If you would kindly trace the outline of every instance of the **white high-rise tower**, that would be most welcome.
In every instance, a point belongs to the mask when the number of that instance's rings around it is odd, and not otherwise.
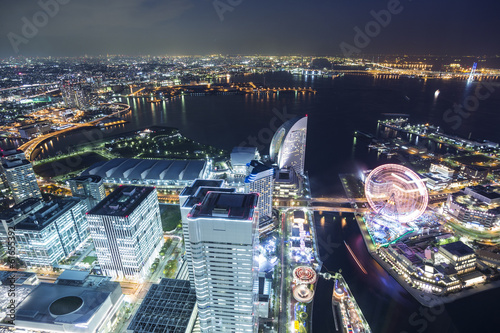
[[[209,192],[205,197],[202,203],[194,206],[188,216],[189,226],[189,233],[192,256],[195,285],[198,307],[201,332],[257,332],[258,325],[256,308],[257,302],[257,295],[254,291],[254,284],[257,279],[258,269],[256,258],[256,253],[258,245],[258,214],[257,209],[258,193],[249,194],[214,192]]]
[[[201,203],[208,192],[213,191],[235,192],[235,188],[223,188],[224,180],[206,179],[197,179],[189,186],[185,187],[179,196],[180,200],[180,206],[185,249],[185,256],[188,268],[190,287],[194,289],[195,287],[194,277],[192,265],[191,246],[190,242],[189,231],[188,214],[195,205]]]

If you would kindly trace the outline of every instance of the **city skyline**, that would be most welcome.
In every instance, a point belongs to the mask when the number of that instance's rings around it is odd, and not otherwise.
[[[107,333],[216,333],[220,332],[277,333],[402,333],[415,332],[464,333],[498,330],[496,301],[500,295],[500,47],[491,39],[497,29],[500,4],[494,1],[446,0],[437,2],[405,0],[364,1],[165,0],[31,0],[0,4],[0,221],[0,331]]]
[[[0,32],[5,37],[0,40],[1,57],[21,55],[28,56],[71,56],[121,54],[133,55],[146,54],[156,55],[175,54],[255,54],[282,55],[293,54],[316,55],[343,55],[348,44],[358,50],[354,54],[407,54],[494,55],[500,53],[500,48],[492,43],[488,32],[495,31],[497,20],[494,14],[498,9],[498,3],[494,1],[485,1],[480,5],[470,0],[444,1],[438,3],[394,0],[376,2],[340,3],[318,1],[311,3],[276,1],[271,3],[263,1],[235,1],[219,0],[196,3],[190,0],[182,1],[135,0],[102,2],[98,1],[41,0],[27,3],[3,3],[0,18],[3,23]],[[357,28],[368,33],[367,40],[356,40]]]

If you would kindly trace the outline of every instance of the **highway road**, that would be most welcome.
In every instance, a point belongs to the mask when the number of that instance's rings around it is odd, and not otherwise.
[[[20,146],[19,149],[24,152],[27,160],[31,162],[33,160],[32,155],[33,151],[41,144],[46,140],[51,138],[74,130],[79,128],[92,127],[96,125],[101,121],[105,119],[119,114],[130,110],[130,106],[126,104],[115,103],[111,105],[122,106],[123,108],[113,113],[87,123],[83,124],[77,123],[71,125],[73,126],[61,130],[43,135],[29,141]]]

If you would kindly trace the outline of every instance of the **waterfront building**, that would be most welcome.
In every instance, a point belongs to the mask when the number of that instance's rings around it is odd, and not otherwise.
[[[82,176],[95,175],[100,176],[105,184],[118,185],[155,186],[159,188],[183,188],[198,178],[209,178],[211,165],[205,160],[165,160],[143,159],[132,159],[118,158],[107,161],[96,163],[82,173]]]
[[[258,265],[256,258],[256,253],[258,246],[258,214],[257,210],[258,194],[250,194],[210,192],[205,197],[202,203],[194,206],[188,216],[190,241],[192,252],[195,287],[198,305],[198,311],[201,332],[256,332],[258,327],[257,314],[257,291],[253,291],[257,281]]]
[[[476,255],[473,249],[468,246],[460,241],[450,243],[440,246],[438,252],[444,256],[450,263],[459,275],[470,272],[475,270],[476,262]]]
[[[88,176],[81,176],[69,179],[67,182],[74,197],[79,197],[87,201],[89,211],[92,208],[105,198],[106,196],[103,179],[101,177],[94,175],[95,176],[90,175]]]
[[[289,120],[279,127],[272,139],[270,147],[270,157],[273,162],[277,164],[279,169],[288,168],[293,168],[298,175],[304,175],[305,155],[307,131],[307,116],[305,117],[299,117]]]
[[[429,172],[429,173],[420,174],[420,176],[425,182],[428,189],[432,191],[438,191],[442,190],[446,188],[451,184],[452,180],[452,178],[450,178],[438,173]]]
[[[158,254],[164,242],[157,193],[155,188],[151,187],[127,186],[120,186],[87,213],[87,217],[91,236],[95,247],[98,260],[103,273],[112,277],[142,280],[148,275],[151,266]]]
[[[42,198],[42,196],[31,163],[25,159],[2,159],[2,167],[5,179],[12,192],[12,194],[16,204],[21,202],[29,198]]]
[[[450,178],[455,174],[455,170],[444,165],[440,164],[433,164],[435,163],[431,164],[429,171],[432,173],[436,173],[440,174],[445,177]]]
[[[480,228],[485,228],[489,229],[500,226],[500,194],[492,189],[494,187],[475,186],[456,193],[449,194],[445,207],[445,213],[461,222],[468,225]]]
[[[424,180],[428,189],[434,191],[439,191],[444,189],[448,187],[452,184],[453,180],[458,178],[458,174],[455,178],[455,170],[441,164],[431,164],[430,168],[428,173],[424,173],[420,175]]]
[[[427,248],[424,250],[417,246],[409,246],[401,242],[394,244],[390,244],[386,247],[379,248],[378,252],[381,258],[388,262],[401,278],[414,287],[426,292],[440,295],[459,291],[465,288],[476,284],[485,282],[487,276],[476,270],[476,255],[474,250],[463,243],[459,241],[439,246],[438,248]],[[430,255],[426,254],[429,249]]]
[[[18,130],[20,137],[26,139],[31,139],[39,135],[42,135],[48,133],[51,129],[51,123],[46,121],[41,121],[28,125],[19,127]]]
[[[19,258],[23,260],[28,267],[48,267],[58,265],[61,260],[70,256],[82,243],[86,241],[89,235],[87,221],[85,218],[86,207],[86,203],[78,198],[65,198],[51,201],[43,206],[15,225],[16,249]]]
[[[182,225],[185,248],[185,256],[188,268],[189,279],[191,288],[195,289],[194,275],[192,261],[191,245],[190,240],[188,215],[194,206],[202,202],[207,193],[211,191],[224,192],[231,193],[235,192],[235,188],[223,188],[224,184],[224,180],[220,179],[216,180],[201,179],[197,179],[189,186],[183,189],[179,196]]]
[[[157,332],[188,333],[192,332],[197,314],[196,297],[194,290],[190,285],[189,281],[162,278],[159,284],[152,284],[147,294],[133,318],[127,329],[127,333],[155,333]]]
[[[65,270],[58,278],[55,283],[39,283],[17,308],[15,322],[16,330],[34,332],[54,332],[97,333],[111,332],[113,319],[122,305],[124,297],[119,282],[110,282],[110,278],[105,276],[91,275],[87,272],[69,270]]]
[[[230,155],[230,159],[231,163],[233,176],[236,178],[244,178],[247,174],[247,165],[253,160],[260,160],[260,155],[256,147],[241,147],[237,146],[239,147],[234,147]]]
[[[462,281],[458,278],[455,270],[445,263],[439,263],[429,262],[423,253],[417,249],[408,247],[406,244],[400,242],[395,244],[390,244],[386,247],[379,247],[378,253],[382,259],[388,262],[391,266],[400,276],[404,280],[415,288],[431,293],[438,294],[443,294],[458,291],[462,289]]]
[[[272,217],[272,203],[274,179],[274,169],[257,160],[252,160],[248,166],[248,175],[245,179],[245,193],[259,193],[259,198],[258,209],[260,219]]]

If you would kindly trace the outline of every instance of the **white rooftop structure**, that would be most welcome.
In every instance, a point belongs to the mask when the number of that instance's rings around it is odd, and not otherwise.
[[[270,156],[271,160],[278,164],[278,169],[288,168],[292,168],[300,175],[304,174],[305,155],[307,131],[307,116],[305,117],[298,117],[285,122],[276,132],[271,142],[270,149]]]

